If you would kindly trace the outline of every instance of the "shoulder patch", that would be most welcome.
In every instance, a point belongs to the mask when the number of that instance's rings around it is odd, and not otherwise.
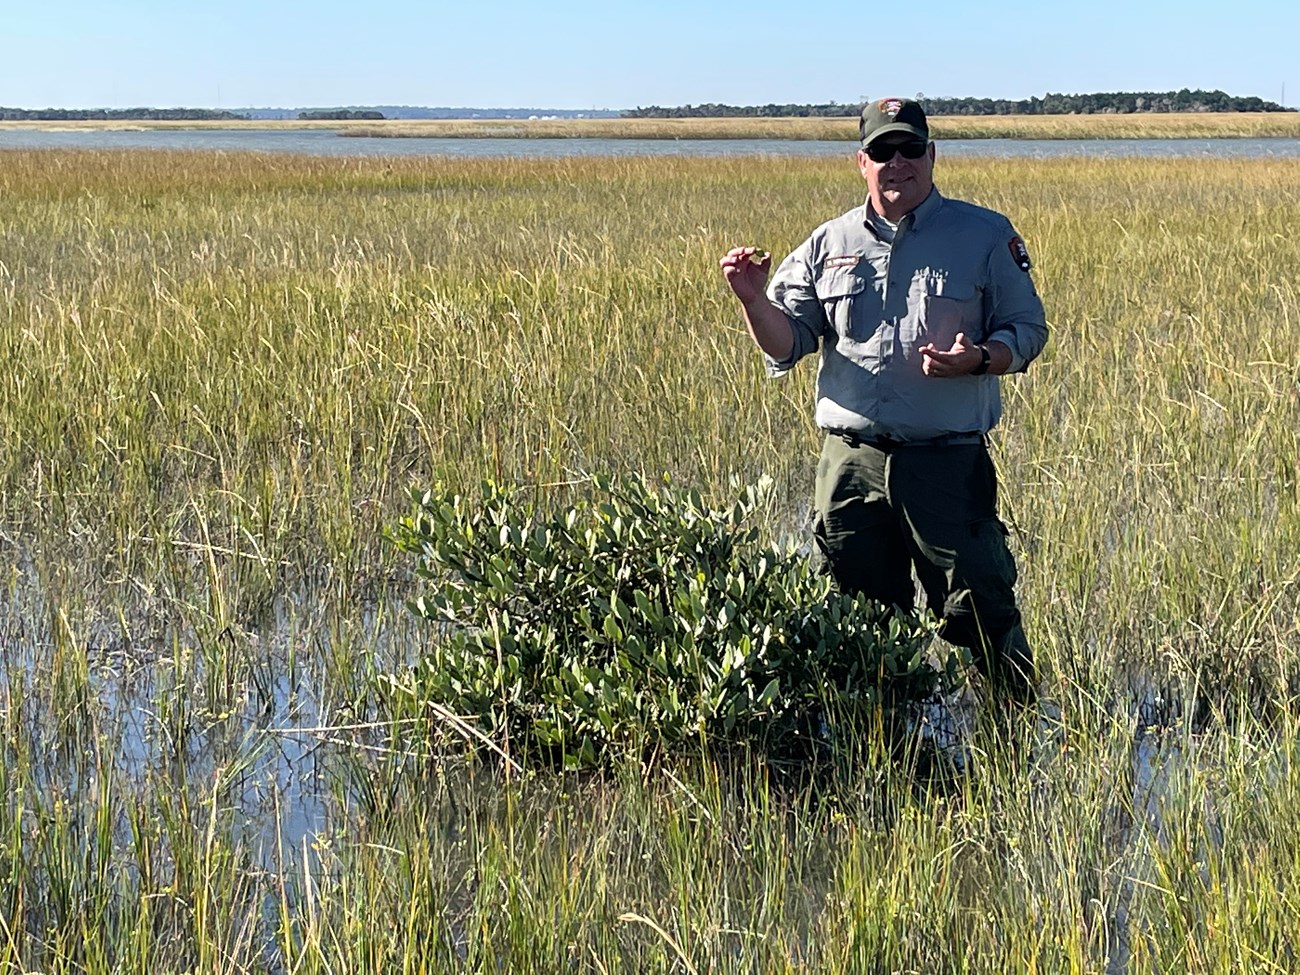
[[[1014,261],[1022,271],[1027,272],[1032,268],[1032,263],[1026,246],[1022,239],[1018,236],[1013,236],[1009,242],[1008,246]]]

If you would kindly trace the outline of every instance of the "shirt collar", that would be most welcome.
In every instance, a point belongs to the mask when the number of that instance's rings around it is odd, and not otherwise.
[[[899,227],[911,216],[911,229],[919,229],[933,218],[941,208],[945,199],[936,188],[932,187],[931,191],[922,202],[899,221]],[[874,212],[869,197],[863,204],[863,223],[874,233],[871,217]]]
[[[937,189],[933,187],[925,199],[911,212],[913,229],[919,229],[936,215],[943,205],[944,199]]]

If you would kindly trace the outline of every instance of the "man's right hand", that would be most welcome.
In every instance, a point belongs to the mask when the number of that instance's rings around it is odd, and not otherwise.
[[[720,261],[723,275],[732,291],[741,302],[747,306],[764,296],[770,265],[770,254],[754,246],[732,248]]]
[[[766,286],[771,262],[769,253],[753,246],[732,248],[720,261],[723,274],[730,288],[742,304],[742,312],[751,336],[762,351],[777,361],[785,360],[790,355],[794,345],[792,326],[781,309],[766,298]]]

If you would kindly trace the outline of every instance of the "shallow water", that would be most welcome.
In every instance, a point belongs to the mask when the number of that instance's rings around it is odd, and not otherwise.
[[[269,866],[277,847],[300,851],[341,817],[352,795],[349,780],[370,749],[391,754],[391,728],[381,727],[351,704],[373,669],[396,669],[427,650],[428,628],[393,597],[394,610],[384,603],[356,605],[333,586],[306,587],[275,599],[255,624],[234,622],[215,628],[166,600],[125,598],[105,592],[53,596],[26,557],[17,559],[0,594],[0,718],[21,724],[32,745],[26,756],[33,782],[57,796],[93,801],[95,781],[108,777],[118,795],[153,801],[170,785],[220,804],[230,813],[234,833]],[[330,667],[351,669],[351,688],[331,676]]]
[[[185,608],[160,598],[133,599],[109,592],[60,591],[41,578],[30,558],[18,557],[0,594],[0,698],[7,720],[21,707],[23,730],[32,732],[32,778],[37,785],[82,807],[83,827],[94,820],[97,778],[111,773],[119,804],[127,797],[146,810],[163,809],[183,793],[196,830],[221,812],[231,837],[263,872],[277,876],[290,863],[314,871],[320,845],[346,832],[358,809],[374,802],[366,787],[375,764],[401,763],[400,736],[346,701],[375,673],[397,669],[429,651],[429,626],[404,609],[396,589],[369,601],[353,601],[335,581],[321,580],[274,599],[256,620],[208,626],[198,608],[200,589],[187,590],[195,603]],[[1138,899],[1152,882],[1154,850],[1170,839],[1163,817],[1166,801],[1178,802],[1185,773],[1214,756],[1201,756],[1177,693],[1135,680],[1114,706],[1117,719],[1132,729],[1127,775],[1117,785],[1107,823],[1079,825],[1103,830],[1109,855],[1100,884],[1110,945],[1107,973],[1126,972],[1135,949],[1129,940],[1144,937]],[[918,732],[959,762],[978,726],[976,697],[968,690],[925,710]],[[1064,748],[1060,711],[1049,702],[1041,709],[1027,782],[1051,809],[1053,765]],[[86,695],[73,703],[53,688],[84,661]],[[121,846],[130,849],[130,813],[115,823]]]

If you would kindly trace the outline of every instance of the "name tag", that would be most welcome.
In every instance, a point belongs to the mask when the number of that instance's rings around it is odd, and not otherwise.
[[[857,255],[847,255],[843,256],[835,256],[827,258],[822,267],[827,270],[838,268],[855,266],[860,262],[861,257]]]

